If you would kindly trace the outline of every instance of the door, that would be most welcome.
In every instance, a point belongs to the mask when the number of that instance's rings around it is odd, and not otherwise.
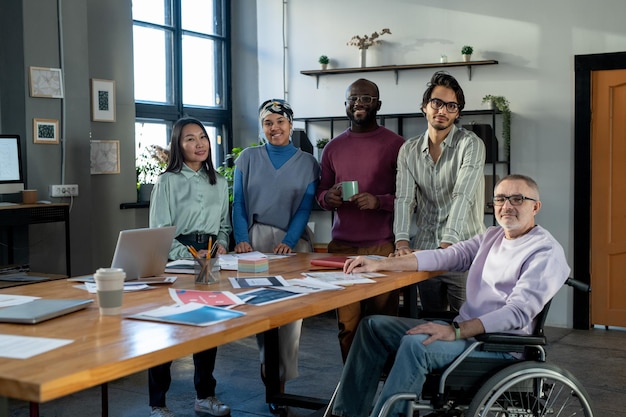
[[[591,219],[591,245],[590,249],[591,263],[591,324],[626,327],[626,116],[626,70],[592,71],[591,78]]]

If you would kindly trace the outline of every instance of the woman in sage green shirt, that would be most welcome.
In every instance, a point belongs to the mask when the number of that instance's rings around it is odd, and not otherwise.
[[[210,142],[206,130],[200,121],[189,118],[182,118],[173,125],[168,165],[165,172],[160,175],[151,195],[150,214],[150,227],[177,226],[177,238],[173,241],[169,256],[172,260],[190,256],[185,245],[192,245],[197,249],[200,257],[205,257],[210,238],[217,247],[217,254],[227,252],[231,227],[229,217],[228,187],[225,179],[216,172],[212,163]],[[215,363],[217,347],[193,355],[195,372],[194,381],[196,392],[195,410],[219,417],[230,414],[230,408],[215,397],[216,381],[212,375]],[[166,406],[165,397],[171,381],[170,367],[172,362],[149,369],[149,399],[152,409],[151,416],[158,417],[174,415]]]

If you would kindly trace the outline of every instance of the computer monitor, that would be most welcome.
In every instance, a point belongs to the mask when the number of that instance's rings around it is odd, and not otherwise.
[[[24,188],[24,183],[22,157],[20,142],[20,135],[1,134],[0,137],[0,194],[12,194],[21,192]]]
[[[308,153],[313,154],[313,147],[306,133],[303,129],[294,129],[292,135],[292,142],[295,147],[299,148],[303,151]]]

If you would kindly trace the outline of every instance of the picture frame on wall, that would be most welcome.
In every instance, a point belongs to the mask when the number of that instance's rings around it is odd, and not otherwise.
[[[54,98],[64,98],[63,87],[63,78],[61,69],[57,68],[38,67],[33,66],[29,67],[30,84],[30,93],[31,97]]]
[[[92,121],[105,122],[116,122],[115,101],[115,80],[94,79],[91,80],[91,91],[92,95],[91,99]]]
[[[33,135],[34,143],[39,144],[59,144],[59,121],[54,119],[49,119],[33,118]]]
[[[90,140],[90,172],[92,175],[97,174],[120,174],[120,144],[119,140]]]

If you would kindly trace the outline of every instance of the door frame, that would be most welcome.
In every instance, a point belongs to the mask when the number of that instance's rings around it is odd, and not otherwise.
[[[592,71],[619,69],[626,69],[626,52],[580,55],[575,55],[575,110],[574,133],[574,211],[573,215],[574,223],[574,259],[573,263],[576,279],[590,284],[590,232],[591,214],[590,210],[591,200],[591,77]],[[590,329],[590,296],[580,291],[574,291],[573,316],[573,328],[578,329]]]

